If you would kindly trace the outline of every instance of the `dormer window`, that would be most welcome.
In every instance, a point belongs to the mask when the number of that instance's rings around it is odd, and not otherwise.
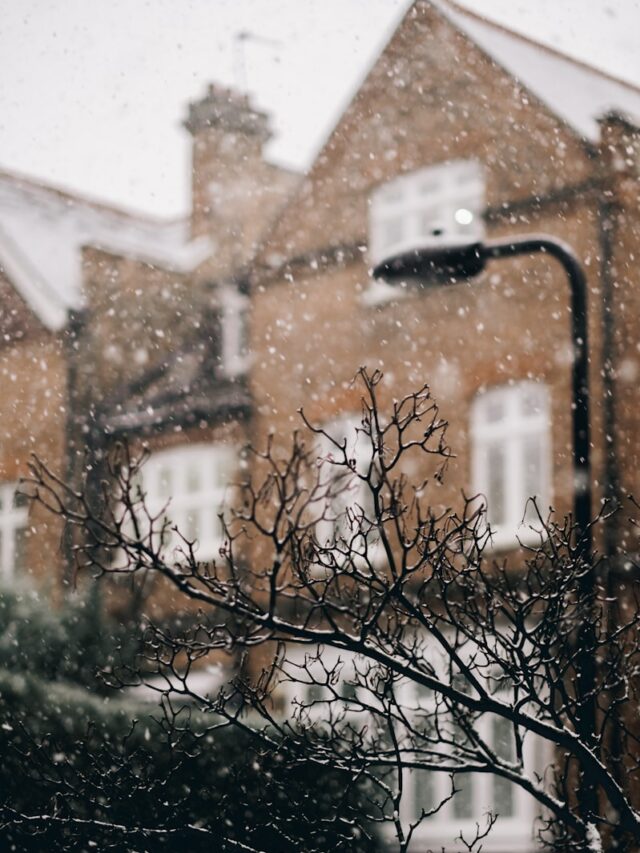
[[[370,213],[369,258],[373,267],[396,256],[421,249],[446,248],[461,243],[465,245],[481,241],[484,235],[483,214],[485,203],[485,183],[482,165],[474,160],[455,160],[402,175],[377,188],[370,198]]]

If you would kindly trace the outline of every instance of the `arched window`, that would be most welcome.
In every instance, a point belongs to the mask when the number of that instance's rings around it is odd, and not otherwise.
[[[495,387],[477,396],[472,406],[471,425],[473,492],[485,498],[487,521],[491,530],[493,547],[506,547],[539,539],[540,520],[531,499],[535,498],[540,514],[546,514],[551,496],[551,453],[549,392],[543,384],[531,381],[526,381],[515,384]]]
[[[220,445],[194,444],[153,452],[142,470],[142,478],[148,509],[154,514],[162,512],[187,540],[197,542],[194,550],[196,557],[202,561],[216,558],[223,539],[223,528],[219,517],[228,489],[233,480],[236,469],[236,454],[233,448]],[[184,547],[184,543],[176,533],[172,533],[164,544],[167,550]]]

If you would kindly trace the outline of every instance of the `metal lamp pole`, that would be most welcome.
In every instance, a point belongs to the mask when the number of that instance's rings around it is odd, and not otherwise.
[[[576,655],[578,708],[577,715],[582,737],[590,746],[594,745],[596,725],[596,707],[595,616],[594,607],[597,581],[592,556],[590,434],[588,361],[587,285],[584,272],[573,250],[564,242],[546,235],[532,235],[488,242],[481,245],[479,251],[484,258],[502,258],[541,252],[551,255],[561,263],[568,277],[571,296],[572,376],[573,489],[573,518],[575,526],[576,559],[584,563],[579,575],[579,596],[581,608],[581,623],[578,631]],[[579,805],[587,820],[597,812],[597,796],[595,788],[583,772],[578,791]]]
[[[576,528],[576,544],[585,563],[590,566],[592,549],[591,516],[590,418],[589,407],[587,289],[585,274],[573,250],[561,240],[545,235],[531,235],[487,242],[480,245],[479,250],[482,257],[488,259],[527,255],[540,252],[550,255],[559,261],[567,274],[571,296],[571,332],[573,349],[572,370],[572,423],[573,445],[573,515]]]
[[[468,245],[414,251],[385,260],[374,269],[374,275],[387,280],[414,278],[431,281],[447,286],[461,277],[466,278],[477,275],[489,260],[540,253],[551,255],[562,264],[569,282],[571,298],[572,380],[573,493],[573,516],[575,535],[576,559],[583,563],[579,574],[580,626],[578,631],[576,655],[577,685],[577,715],[581,736],[589,745],[594,746],[596,719],[595,613],[594,608],[597,582],[592,556],[590,438],[588,359],[587,285],[584,272],[574,252],[566,243],[552,236],[534,234],[481,242]],[[583,774],[578,792],[581,809],[587,818],[597,811],[596,789]]]

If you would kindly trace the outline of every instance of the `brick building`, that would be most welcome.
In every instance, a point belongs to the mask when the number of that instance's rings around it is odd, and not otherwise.
[[[429,382],[449,425],[448,439],[456,453],[443,488],[443,502],[457,501],[460,489],[486,494],[497,551],[508,551],[529,534],[522,518],[531,493],[561,515],[570,510],[573,490],[571,447],[569,297],[565,274],[542,255],[491,264],[479,279],[448,288],[390,287],[371,279],[371,264],[404,246],[441,235],[451,224],[472,230],[481,222],[489,237],[545,231],[570,243],[585,266],[589,287],[590,368],[595,502],[638,492],[638,274],[635,261],[640,252],[640,132],[631,117],[640,115],[640,91],[447,4],[419,0],[411,8],[345,111],[304,180],[271,165],[262,157],[269,121],[243,98],[213,87],[190,108],[186,126],[193,137],[193,208],[189,223],[154,223],[8,175],[0,176],[1,335],[0,466],[1,567],[5,575],[27,569],[47,578],[64,575],[67,564],[55,524],[26,508],[14,490],[33,450],[71,478],[80,474],[87,442],[99,448],[121,436],[149,442],[152,452],[146,479],[151,501],[161,504],[171,495],[174,521],[198,541],[202,559],[214,556],[221,539],[216,514],[244,443],[291,434],[300,405],[314,421],[346,429],[359,409],[350,382],[360,364],[384,370],[389,399]],[[509,800],[510,815],[493,839],[491,850],[528,850],[530,806],[523,798]],[[460,805],[446,808],[429,838],[446,837],[453,822],[483,806],[486,791],[472,783]],[[636,539],[615,519],[599,531],[599,546],[612,558],[637,550]]]
[[[203,99],[191,105],[186,125],[193,138],[193,207],[188,221],[162,222],[139,217],[9,174],[0,175],[1,367],[2,383],[0,457],[2,540],[0,567],[5,578],[27,570],[54,582],[68,572],[69,561],[56,523],[36,508],[30,510],[15,489],[34,451],[65,477],[75,479],[82,473],[87,445],[98,450],[119,437],[148,441],[157,449],[149,469],[156,472],[158,501],[164,489],[185,494],[179,520],[201,539],[203,554],[214,555],[221,542],[216,513],[237,454],[228,450],[245,444],[244,430],[250,410],[246,373],[246,268],[265,228],[282,205],[297,177],[264,161],[261,150],[269,136],[267,117],[251,108],[246,98],[212,86]],[[196,443],[206,458],[190,464],[188,446]],[[211,511],[199,510],[200,502],[214,501]]]
[[[372,280],[370,268],[386,257],[450,235],[452,228],[473,240],[476,226],[490,238],[546,232],[571,244],[584,266],[588,279],[594,513],[604,497],[620,499],[637,488],[639,446],[633,424],[638,410],[636,310],[640,132],[628,115],[640,115],[640,92],[443,3],[418,2],[411,8],[337,124],[308,174],[276,223],[253,268],[251,393],[256,412],[251,425],[259,445],[268,432],[285,436],[298,421],[298,406],[313,420],[348,437],[360,407],[349,382],[361,364],[384,371],[389,400],[429,382],[449,427],[448,440],[456,454],[441,488],[443,505],[460,503],[460,491],[485,494],[496,556],[537,538],[535,520],[527,515],[527,498],[535,494],[542,508],[552,506],[560,517],[570,511],[573,496],[569,288],[564,270],[552,259],[541,255],[490,263],[480,277],[448,287],[386,286]],[[503,814],[487,842],[487,851],[530,850],[534,805],[523,795],[477,775],[466,780],[464,791],[422,826],[420,840],[438,850],[492,805]],[[616,518],[595,533],[614,570],[619,556],[637,551],[637,536]],[[407,780],[407,802],[425,794],[418,777]],[[532,767],[545,753],[530,743]]]

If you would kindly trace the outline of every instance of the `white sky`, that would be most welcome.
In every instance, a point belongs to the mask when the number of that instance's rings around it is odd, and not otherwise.
[[[274,161],[304,170],[409,4],[409,0],[0,0],[0,168],[20,172],[124,206],[163,216],[184,214],[188,201],[189,136],[181,127],[188,101],[201,96],[210,80],[229,85],[245,81],[257,104],[273,113],[277,135],[268,152]],[[460,0],[465,6],[640,86],[640,0]],[[234,35],[245,30],[260,38],[245,42],[241,63]]]

